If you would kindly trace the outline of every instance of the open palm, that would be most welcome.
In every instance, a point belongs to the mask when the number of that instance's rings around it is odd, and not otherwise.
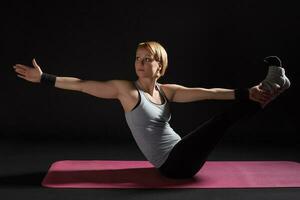
[[[18,74],[16,75],[19,77],[28,81],[33,82],[40,82],[41,76],[43,72],[42,71],[40,67],[36,62],[34,58],[32,61],[33,65],[33,67],[30,67],[25,65],[19,64],[17,64],[14,66],[13,67]]]

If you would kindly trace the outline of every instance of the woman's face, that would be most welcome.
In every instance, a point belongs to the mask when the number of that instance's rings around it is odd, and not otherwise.
[[[144,48],[138,48],[136,53],[135,66],[136,73],[138,77],[149,78],[155,78],[160,76],[160,72],[161,66],[160,68],[160,63],[154,59],[154,57],[149,50],[148,50]]]

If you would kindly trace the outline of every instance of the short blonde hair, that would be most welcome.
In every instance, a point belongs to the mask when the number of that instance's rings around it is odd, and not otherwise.
[[[162,67],[161,72],[161,77],[164,75],[168,65],[168,59],[166,50],[164,49],[162,45],[157,42],[153,41],[147,41],[149,42],[145,42],[139,43],[137,49],[140,48],[144,48],[150,51],[151,53],[154,57],[154,59],[160,63]]]

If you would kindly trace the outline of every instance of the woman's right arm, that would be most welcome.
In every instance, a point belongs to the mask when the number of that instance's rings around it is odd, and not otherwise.
[[[119,90],[117,90],[121,87],[119,87],[121,80],[98,81],[88,80],[82,80],[77,78],[71,77],[56,77],[55,87],[62,89],[73,90],[78,91],[92,95],[100,98],[111,99],[116,99],[118,98]]]
[[[83,80],[73,77],[60,77],[56,76],[55,87],[62,89],[80,91],[100,98],[113,99],[117,99],[120,93],[121,88],[124,81],[122,80],[112,80],[100,82],[100,81]],[[14,68],[20,78],[24,79],[31,82],[40,83],[41,81],[41,77],[43,73],[39,65],[36,62],[34,58],[32,62],[34,67],[29,67],[24,65],[18,64],[15,65]]]

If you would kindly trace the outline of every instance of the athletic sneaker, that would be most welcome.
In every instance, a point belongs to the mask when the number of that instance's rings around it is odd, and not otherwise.
[[[280,59],[276,56],[269,56],[264,59],[265,64],[269,67],[268,73],[266,77],[261,83],[261,84],[260,88],[264,90],[269,91],[272,95],[271,99],[262,106],[265,107],[268,103],[274,99],[280,94],[290,87],[291,84],[289,79],[288,78],[285,73],[285,69],[282,67],[282,63]]]
[[[268,73],[266,77],[262,82],[262,84],[261,88],[268,91],[272,93],[272,94],[281,93],[290,87],[290,81],[285,74],[285,70],[282,66],[282,63],[280,59],[276,56],[269,56],[265,58],[264,61],[269,68]]]

